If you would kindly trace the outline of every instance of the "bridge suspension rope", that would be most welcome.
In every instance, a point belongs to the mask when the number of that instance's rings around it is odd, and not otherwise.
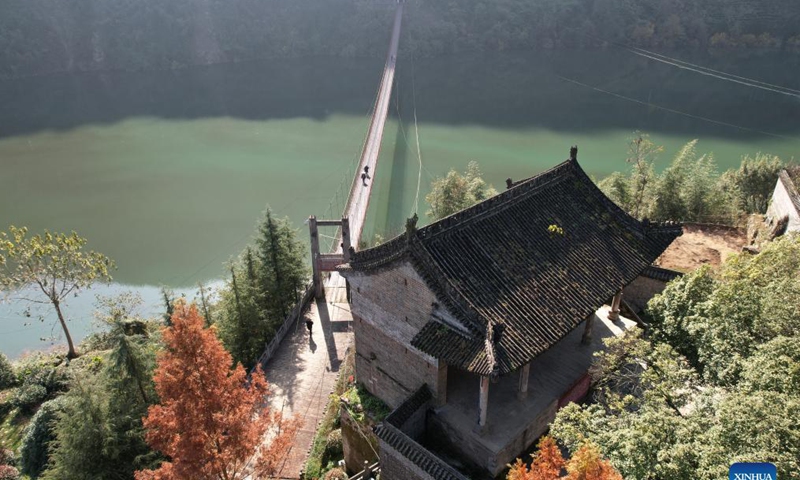
[[[415,199],[412,215],[419,212],[418,211],[419,198],[421,182],[421,175],[423,167],[419,137],[415,88],[415,71],[413,51],[411,55],[412,71],[412,92],[413,104],[414,120],[416,143],[418,159],[419,163],[418,178]]]

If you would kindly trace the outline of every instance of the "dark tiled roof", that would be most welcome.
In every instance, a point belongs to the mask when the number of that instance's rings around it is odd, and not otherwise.
[[[779,177],[787,191],[796,210],[800,213],[800,194],[797,189],[800,188],[800,166],[795,166],[783,170],[780,172]]]
[[[454,366],[484,375],[508,373],[521,367],[562,338],[651,264],[681,232],[679,224],[659,225],[640,222],[628,215],[602,194],[573,158],[541,174],[520,182],[494,197],[420,229],[408,228],[406,233],[381,246],[355,253],[343,271],[369,272],[391,267],[400,260],[409,259],[449,312],[459,319],[470,332],[463,335],[433,318],[411,341],[415,347]],[[563,233],[549,231],[551,225],[557,225]]]
[[[668,282],[684,274],[676,271],[654,266],[649,266],[642,271],[641,275],[645,277],[665,282]]]
[[[432,399],[432,395],[426,384],[423,384],[416,392],[409,397],[386,417],[385,421],[397,427],[402,429],[404,425],[413,414],[427,402]]]
[[[386,417],[385,421],[374,428],[376,435],[406,458],[432,477],[438,480],[468,480],[464,476],[441,459],[411,438],[402,431],[403,426],[413,414],[426,405],[432,398],[431,391],[425,384]]]
[[[467,478],[445,462],[410,438],[394,426],[387,424],[379,424],[374,430],[376,435],[384,442],[396,450],[404,457],[435,479],[440,480],[468,480]]]

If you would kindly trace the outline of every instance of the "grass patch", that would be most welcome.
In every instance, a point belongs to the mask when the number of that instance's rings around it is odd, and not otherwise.
[[[341,366],[333,394],[329,398],[324,415],[318,427],[314,437],[308,458],[304,467],[302,476],[306,480],[320,479],[325,471],[334,467],[332,460],[328,458],[326,446],[328,434],[338,426],[339,416],[339,397],[347,391],[355,370],[355,354],[354,347],[350,347]]]
[[[358,422],[363,425],[368,417],[371,421],[370,424],[376,424],[380,422],[390,413],[390,409],[383,401],[369,393],[361,384],[352,385],[343,395],[346,402],[346,406],[351,417]]]

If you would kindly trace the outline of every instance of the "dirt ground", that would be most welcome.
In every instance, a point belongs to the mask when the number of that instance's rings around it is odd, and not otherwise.
[[[683,235],[674,241],[655,263],[661,267],[683,272],[689,272],[705,264],[716,266],[720,265],[730,254],[740,252],[742,247],[746,245],[746,230],[739,228],[697,224],[686,224],[683,228]]]

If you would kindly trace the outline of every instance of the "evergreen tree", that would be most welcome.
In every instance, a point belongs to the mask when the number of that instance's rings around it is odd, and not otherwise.
[[[236,361],[248,368],[252,367],[300,297],[309,275],[305,248],[298,238],[288,219],[276,219],[268,207],[257,226],[257,234],[253,245],[247,246],[237,260],[230,265],[231,279],[227,286],[220,294],[218,326],[221,340]]]

